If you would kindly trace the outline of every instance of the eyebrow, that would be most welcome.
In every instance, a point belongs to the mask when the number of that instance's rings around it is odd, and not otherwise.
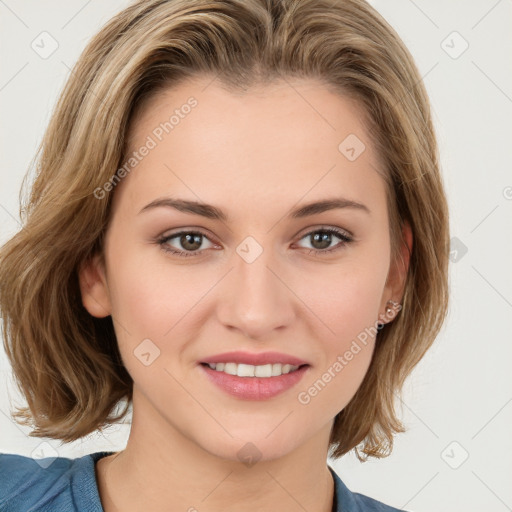
[[[229,220],[227,214],[217,207],[208,204],[195,201],[167,197],[156,199],[142,208],[138,214],[160,207],[172,208],[182,212],[196,214],[211,219],[225,221]],[[343,198],[330,198],[324,200],[312,202],[299,207],[288,214],[289,218],[303,218],[335,209],[342,209],[347,208],[362,211],[371,214],[370,209],[364,204],[351,200]]]

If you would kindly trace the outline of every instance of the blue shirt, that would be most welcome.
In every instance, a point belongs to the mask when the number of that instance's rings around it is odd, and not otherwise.
[[[101,458],[115,452],[96,452],[79,458],[71,459],[62,457],[39,459],[12,454],[0,454],[0,512],[104,512],[101,503],[95,475],[95,462]],[[396,512],[400,509],[393,508],[361,494],[351,492],[332,469],[328,466],[335,483],[334,510],[338,512]]]

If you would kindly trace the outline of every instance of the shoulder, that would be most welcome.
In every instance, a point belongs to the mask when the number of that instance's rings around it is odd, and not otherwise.
[[[401,509],[395,508],[362,494],[353,492],[349,490],[332,468],[328,466],[335,482],[335,488],[337,508],[336,507],[337,512],[406,512]]]
[[[71,512],[77,510],[92,512],[102,512],[95,476],[95,461],[108,453],[104,452],[98,452],[74,459],[59,457],[50,457],[38,459],[14,454],[0,454],[0,511],[5,512],[19,512],[29,510],[35,512]]]

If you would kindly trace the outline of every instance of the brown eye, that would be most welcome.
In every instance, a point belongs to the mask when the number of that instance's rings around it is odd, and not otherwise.
[[[168,252],[182,256],[197,256],[202,254],[205,249],[206,248],[200,249],[205,239],[206,240],[210,241],[204,233],[193,231],[183,231],[160,238],[158,242],[162,249]],[[175,246],[169,243],[173,239]]]
[[[342,248],[352,242],[353,238],[343,232],[333,228],[322,228],[308,233],[300,240],[308,239],[311,245],[309,252],[323,254],[332,252]],[[337,240],[335,239],[341,240],[336,245],[332,246],[330,245]]]
[[[188,234],[183,234],[179,236],[179,242],[184,249],[194,251],[198,249],[201,245],[202,239],[202,235],[198,234],[194,234],[186,233]]]

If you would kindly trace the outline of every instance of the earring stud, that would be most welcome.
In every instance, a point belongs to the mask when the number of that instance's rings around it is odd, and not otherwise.
[[[392,300],[388,300],[387,303],[388,304],[392,303],[391,304],[393,308],[396,308],[400,306],[400,310],[402,305]],[[393,311],[393,309],[392,308],[388,306],[386,309],[386,312],[388,315],[392,313]]]
[[[401,310],[402,309],[402,305],[392,300],[388,300],[386,304],[386,316],[390,316],[393,312],[393,308],[398,308],[397,312]],[[386,324],[378,322],[377,327],[378,330],[381,330],[384,326]],[[391,304],[391,306],[387,305]]]

